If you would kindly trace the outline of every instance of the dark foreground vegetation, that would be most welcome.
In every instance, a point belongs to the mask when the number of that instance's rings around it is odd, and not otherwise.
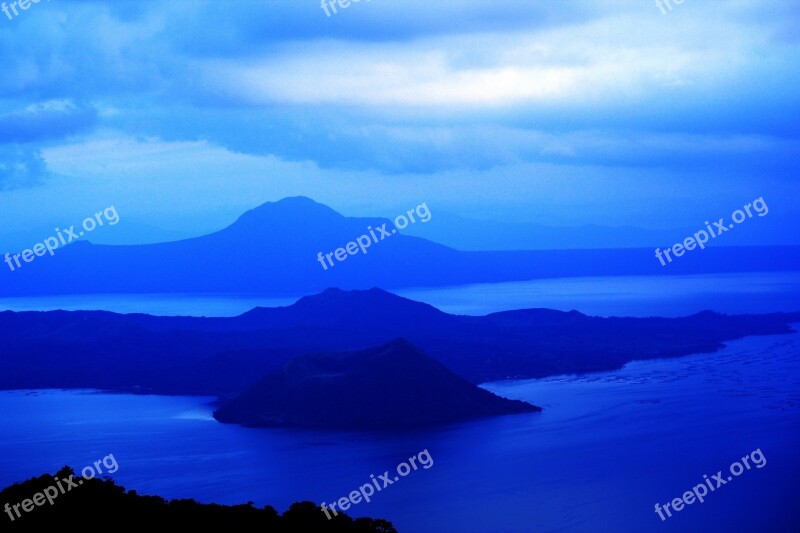
[[[17,517],[13,510],[4,512],[0,518],[0,531],[41,531],[74,530],[89,532],[131,530],[138,528],[159,526],[159,530],[191,531],[198,528],[207,531],[250,531],[264,533],[306,533],[310,532],[331,533],[397,533],[389,521],[365,518],[353,519],[343,514],[328,520],[318,506],[311,502],[294,503],[282,516],[272,507],[257,508],[251,503],[233,506],[197,503],[193,500],[166,500],[160,497],[139,495],[133,490],[129,491],[110,480],[83,480],[77,475],[74,481],[84,483],[55,497],[51,506],[45,499],[42,506],[34,506],[30,513],[18,508],[21,517]],[[13,506],[44,492],[49,487],[56,487],[56,477],[65,487],[65,480],[75,473],[66,466],[54,476],[44,475],[9,487],[0,492],[0,507]],[[8,512],[15,518],[12,522]]]

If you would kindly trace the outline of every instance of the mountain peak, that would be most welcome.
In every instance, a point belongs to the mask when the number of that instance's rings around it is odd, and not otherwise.
[[[304,196],[282,198],[281,200],[267,202],[247,211],[241,215],[231,227],[248,226],[255,224],[275,223],[284,224],[290,221],[314,220],[318,222],[325,221],[339,220],[345,217],[327,206]]]
[[[406,298],[379,288],[375,287],[370,289],[358,290],[345,290],[338,288],[329,288],[320,293],[300,298],[294,305],[299,308],[311,306],[333,310],[337,309],[341,312],[346,309],[357,310],[368,310],[372,314],[379,314],[386,311],[409,313],[420,313],[442,315],[441,311],[431,305]]]
[[[499,397],[466,381],[404,339],[398,338],[387,344],[359,351],[339,354],[296,358],[238,397],[224,404],[214,415],[221,422],[258,426],[324,427],[346,429],[392,429],[443,424],[496,415],[538,412],[539,408],[523,402]]]

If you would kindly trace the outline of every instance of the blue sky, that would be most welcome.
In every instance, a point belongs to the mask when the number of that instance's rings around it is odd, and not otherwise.
[[[118,236],[163,231],[198,233],[223,226],[245,210],[286,196],[307,195],[348,215],[393,215],[426,201],[431,210],[469,218],[563,226],[591,224],[653,228],[697,227],[763,195],[771,216],[790,235],[798,234],[800,145],[800,11],[792,0],[686,0],[664,15],[652,0],[470,1],[362,0],[328,18],[317,0],[212,2],[198,1],[54,0],[33,5],[10,20],[0,12],[0,222],[7,233],[78,220],[113,203],[131,230]]]

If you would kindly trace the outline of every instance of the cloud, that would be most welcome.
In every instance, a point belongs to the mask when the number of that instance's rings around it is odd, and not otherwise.
[[[49,174],[40,149],[50,142],[60,141],[81,133],[90,131],[97,121],[97,113],[92,107],[76,105],[71,100],[49,100],[30,104],[20,110],[0,114],[0,190],[6,191],[43,185]]]
[[[539,2],[467,0],[365,0],[328,18],[317,1],[191,2],[122,0],[46,2],[3,25],[0,37],[3,71],[0,81],[0,185],[6,198],[37,198],[42,209],[57,210],[63,197],[78,206],[89,194],[100,205],[124,195],[130,210],[140,203],[160,212],[218,209],[233,213],[255,201],[302,193],[338,205],[370,205],[401,196],[410,202],[427,193],[481,213],[525,212],[546,192],[557,202],[596,217],[667,216],[690,178],[701,182],[693,192],[694,209],[711,200],[701,192],[737,186],[736,195],[751,195],[742,188],[781,179],[777,192],[794,201],[796,193],[783,194],[799,171],[800,109],[800,12],[790,0],[686,1],[664,16],[653,3],[606,0]],[[628,187],[646,201],[636,204],[633,192],[611,205],[607,197]],[[565,210],[550,206],[551,217]]]
[[[0,114],[0,143],[23,143],[62,138],[82,132],[87,131],[97,123],[97,112],[90,106],[79,106],[68,100],[50,100],[29,105],[22,110],[8,113]]]
[[[533,109],[554,106],[561,110],[576,106],[578,110],[639,105],[657,94],[694,100],[727,91],[726,98],[747,91],[764,65],[763,47],[768,47],[773,63],[796,64],[795,47],[771,43],[775,30],[723,16],[711,22],[698,16],[672,26],[660,17],[611,11],[607,16],[570,25],[518,30],[465,32],[426,36],[404,41],[362,42],[356,39],[320,39],[303,41],[246,58],[226,57],[198,62],[206,86],[241,103],[259,105],[279,104],[366,107],[381,111],[396,108],[448,109],[467,113],[488,108],[512,108]]]
[[[532,38],[524,35],[469,35],[442,41],[399,44],[314,43],[292,53],[255,62],[210,61],[205,66],[206,81],[214,88],[248,104],[267,104],[271,103],[384,107],[454,108],[466,111],[488,107],[513,107],[521,104],[588,103],[613,94],[642,95],[648,82],[667,68],[673,73],[667,83],[699,72],[700,68],[692,53],[676,54],[658,50],[650,54],[635,54],[623,49],[603,49],[589,56],[584,52],[573,55],[545,36]],[[463,56],[483,56],[483,62],[467,62]]]
[[[40,151],[23,145],[0,145],[0,191],[6,191],[30,187],[41,184],[47,175],[46,165]]]

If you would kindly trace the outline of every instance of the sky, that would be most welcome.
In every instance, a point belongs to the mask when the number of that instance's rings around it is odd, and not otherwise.
[[[120,240],[201,233],[224,227],[250,208],[288,196],[305,195],[352,216],[393,216],[426,201],[432,211],[477,220],[564,226],[599,225],[657,229],[698,227],[762,196],[770,206],[771,241],[800,234],[800,188],[796,184],[800,162],[800,10],[794,0],[690,0],[659,7],[653,0],[597,1],[360,0],[334,12],[316,0],[210,2],[189,0],[42,0],[16,15],[0,13],[0,219],[5,235],[79,220],[113,204],[123,223],[103,238]]]

